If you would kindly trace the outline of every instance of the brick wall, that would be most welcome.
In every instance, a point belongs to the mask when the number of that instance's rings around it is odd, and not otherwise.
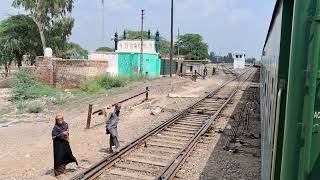
[[[97,76],[105,74],[107,70],[108,66],[108,62],[106,61],[70,60],[64,60],[60,58],[55,58],[49,59],[51,58],[37,57],[36,75],[38,80],[46,84],[60,88],[69,89],[78,88],[85,82],[92,79]]]

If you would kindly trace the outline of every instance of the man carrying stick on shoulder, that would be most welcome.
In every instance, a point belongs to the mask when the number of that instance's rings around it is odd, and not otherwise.
[[[102,110],[103,115],[106,117],[106,134],[110,134],[109,145],[109,152],[111,153],[115,152],[119,152],[119,149],[120,145],[118,140],[118,136],[117,125],[118,125],[120,112],[121,106],[120,104],[116,104],[114,109],[111,113],[110,111],[111,107],[107,107]]]

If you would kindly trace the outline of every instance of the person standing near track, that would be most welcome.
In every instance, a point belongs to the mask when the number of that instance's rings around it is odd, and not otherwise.
[[[206,66],[205,66],[203,74],[204,77],[206,77],[208,73],[208,70]]]
[[[115,148],[115,152],[118,152],[119,150],[120,145],[118,139],[118,135],[117,126],[119,121],[119,117],[121,108],[121,105],[120,104],[116,104],[113,112],[107,114],[105,109],[105,115],[107,120],[106,121],[106,134],[110,134],[109,145],[109,149],[110,153],[112,153],[114,152],[113,148]]]
[[[64,173],[67,164],[74,162],[78,165],[78,163],[75,157],[73,156],[69,142],[69,129],[68,124],[64,121],[64,117],[61,115],[57,115],[55,118],[55,123],[54,127],[52,131],[53,146],[54,158],[54,175],[57,176]]]

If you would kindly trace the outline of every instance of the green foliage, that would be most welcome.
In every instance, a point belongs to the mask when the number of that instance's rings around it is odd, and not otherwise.
[[[59,27],[67,30],[62,30],[67,33],[59,35],[63,38],[66,38],[65,34],[71,35],[70,24],[73,28],[73,20],[69,20],[73,18],[66,18],[67,13],[71,13],[73,6],[74,0],[37,0],[39,1],[31,0],[13,0],[12,6],[16,8],[22,7],[31,16],[33,20],[36,24],[38,28],[43,48],[44,50],[46,47],[46,40],[45,33],[53,29],[51,28]]]
[[[41,113],[45,108],[43,105],[39,104],[32,104],[34,105],[29,105],[27,108],[27,112],[30,113]]]
[[[51,96],[57,94],[60,90],[42,84],[37,81],[31,70],[25,69],[20,69],[22,70],[16,72],[14,75],[14,79],[12,85],[12,99],[15,100],[22,100],[33,99],[45,96]]]
[[[35,56],[40,55],[42,51],[40,38],[36,24],[33,21],[29,16],[25,15],[18,15],[16,16],[12,16],[4,20],[0,24],[0,64],[11,64],[12,61],[15,61],[20,67],[24,55],[28,55],[29,59],[35,59]]]
[[[244,61],[246,61],[246,63],[250,63],[254,64],[256,61],[256,59],[254,58],[248,58]]]
[[[98,84],[99,83],[95,80],[87,82],[83,85],[82,85],[80,89],[85,92],[91,92],[89,93],[97,92],[101,91],[103,88]]]
[[[55,21],[48,27],[44,33],[45,36],[47,40],[47,46],[51,48],[52,48],[53,52],[55,56],[68,59],[69,58],[74,54],[72,53],[80,53],[85,51],[78,45],[74,43],[68,43],[68,38],[71,34],[72,29],[74,25],[74,19],[70,17],[65,17]]]
[[[126,81],[141,81],[149,79],[148,78],[148,76],[144,75],[131,75],[131,76],[124,78],[128,80]]]
[[[129,40],[133,40],[140,39],[141,37],[141,31],[133,31],[129,30],[128,32],[127,30],[127,39]],[[148,37],[148,32],[144,31],[143,34],[143,39],[147,39]]]
[[[208,46],[203,40],[202,36],[198,34],[187,34],[180,36],[180,38],[178,42],[177,42],[175,46],[178,46],[179,44],[180,51],[180,55],[184,55],[186,59],[193,60],[200,60],[207,59],[208,57]]]
[[[65,43],[64,48],[63,50],[59,51],[58,50],[57,56],[66,59],[88,59],[88,51],[84,49],[78,44],[71,42],[67,42],[69,43]]]
[[[161,37],[160,38],[160,54],[166,55],[167,53],[167,55],[170,54],[170,42],[165,39]]]
[[[233,63],[234,61],[232,55],[232,53],[229,53],[225,56],[219,56],[214,53],[215,52],[210,52],[210,54],[209,59],[210,59],[212,63]]]
[[[95,50],[98,52],[112,52],[115,50],[113,48],[105,47],[100,47]]]
[[[115,87],[121,87],[126,85],[126,83],[124,79],[118,77],[102,76],[97,79],[98,83],[101,87],[105,89],[109,89]]]
[[[28,107],[26,103],[27,102],[21,101],[17,103],[16,107],[19,113],[20,112],[24,112],[24,110]]]
[[[59,106],[64,104],[68,101],[65,99],[59,99],[51,103],[54,105],[58,105]]]
[[[126,82],[124,78],[115,77],[111,77],[106,75],[98,77],[96,79],[88,82],[84,84],[80,89],[86,92],[98,92],[98,91],[110,89],[114,87],[121,87],[126,85]]]

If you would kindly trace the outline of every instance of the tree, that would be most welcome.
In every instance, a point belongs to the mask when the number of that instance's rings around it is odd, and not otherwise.
[[[174,45],[177,46],[179,45],[180,53],[180,54],[185,56],[186,59],[195,60],[207,59],[208,57],[208,46],[207,44],[203,42],[203,39],[201,35],[197,34],[187,34],[180,36],[180,37],[179,41]]]
[[[82,48],[79,44],[71,42],[67,42],[66,44],[65,42],[64,48],[61,52],[60,50],[60,54],[58,54],[58,57],[60,57],[64,59],[87,59],[88,57],[88,51]]]
[[[209,58],[211,62],[212,63],[216,63],[217,62],[217,58],[214,52],[210,52],[209,57]]]
[[[256,60],[255,58],[248,58],[247,60],[246,58],[246,63],[250,63],[253,64],[257,61]]]
[[[134,31],[131,30],[127,31],[126,39],[127,38],[129,40],[137,40],[141,38],[141,32],[139,31]],[[144,31],[143,34],[143,39],[147,39],[148,37],[148,32]]]
[[[41,54],[42,51],[41,46],[41,42],[39,34],[36,25],[30,17],[25,15],[19,15],[15,16],[12,16],[4,20],[0,24],[0,46],[1,58],[2,64],[9,66],[13,60],[18,64],[18,68],[22,66],[22,60],[24,55],[27,55],[31,59],[35,59],[36,56]],[[6,59],[10,57],[10,60]]]
[[[29,12],[31,17],[36,24],[38,28],[42,44],[43,50],[45,49],[47,44],[46,43],[45,33],[47,29],[50,29],[55,22],[60,20],[64,18],[65,17],[67,13],[71,13],[73,6],[73,4],[74,0],[14,0],[12,5],[17,8],[18,7],[22,7],[28,12]]]
[[[63,51],[68,50],[69,47],[68,38],[71,34],[72,29],[74,25],[74,19],[69,17],[66,17],[55,21],[45,32],[45,37],[47,37],[48,43],[47,42],[48,47],[51,47],[55,56],[59,57],[63,57],[60,55],[66,53]]]
[[[113,52],[114,50],[114,48],[106,47],[100,47],[95,50],[98,52],[102,52],[100,51],[105,52]]]

